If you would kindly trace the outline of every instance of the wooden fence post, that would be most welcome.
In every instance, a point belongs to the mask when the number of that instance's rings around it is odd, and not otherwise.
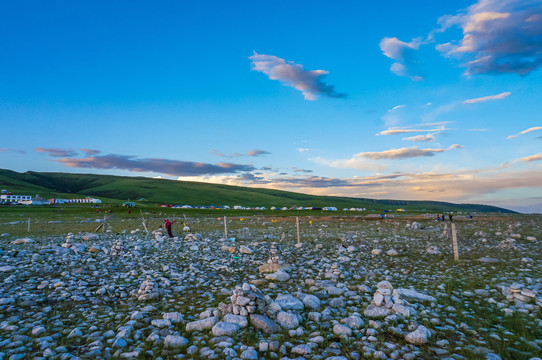
[[[454,259],[455,261],[459,261],[458,245],[457,241],[457,237],[455,223],[452,222],[451,226],[452,236],[453,249],[454,255]]]
[[[297,236],[297,244],[300,245],[301,245],[300,238],[300,234],[299,219],[300,218],[296,217]]]
[[[227,216],[224,216],[224,224],[225,238],[228,239],[228,229]]]

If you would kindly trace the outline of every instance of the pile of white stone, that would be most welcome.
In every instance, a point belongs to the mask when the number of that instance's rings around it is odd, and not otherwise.
[[[276,242],[272,242],[270,249],[270,256],[266,263],[259,267],[259,271],[263,273],[272,273],[276,272],[281,269],[285,269],[289,267],[283,260],[279,252],[278,246]]]
[[[202,235],[198,233],[196,234],[194,234],[190,233],[186,235],[184,239],[186,241],[202,241]]]
[[[116,241],[111,250],[110,253],[111,256],[120,256],[123,254],[124,250],[124,245],[122,239],[120,239]]]
[[[267,263],[281,264],[285,263],[284,262],[278,251],[278,247],[276,242],[274,242],[271,244],[270,251],[270,256],[268,260],[267,259]]]
[[[342,275],[342,274],[338,264],[337,263],[333,263],[330,268],[325,274],[325,277],[331,279],[332,281],[336,281],[343,276]]]
[[[508,301],[514,301],[518,305],[523,306],[526,304],[533,304],[536,300],[537,292],[530,289],[526,288],[521,284],[516,283],[507,288],[505,286],[502,290]],[[541,301],[537,301],[538,304],[542,305]]]
[[[512,238],[507,238],[499,243],[497,246],[498,249],[505,250],[518,250],[517,246],[516,245],[516,240]]]
[[[421,228],[421,224],[417,222],[411,222],[413,223],[408,223],[406,224],[406,228],[409,230],[420,230]]]
[[[159,289],[157,285],[153,279],[149,276],[147,276],[146,279],[141,285],[137,293],[138,299],[139,301],[143,301],[148,300],[155,298],[159,295]]]
[[[438,247],[436,246],[430,246],[426,249],[426,253],[432,255],[441,255],[442,253]]]
[[[61,246],[65,248],[71,248],[73,245],[74,244],[73,241],[74,236],[73,233],[68,233],[68,235],[66,237],[65,241]]]
[[[248,283],[243,283],[243,286],[236,286],[232,293],[231,299],[231,303],[227,305],[221,302],[218,307],[222,312],[222,314],[231,314],[245,316],[245,317],[251,314],[264,314],[267,310],[267,302],[265,297],[257,287]]]
[[[394,314],[400,314],[406,317],[410,317],[411,310],[407,302],[401,299],[399,293],[393,287],[389,281],[384,280],[377,284],[377,290],[374,295],[371,304],[365,309],[364,314],[365,316],[373,318],[385,317]]]

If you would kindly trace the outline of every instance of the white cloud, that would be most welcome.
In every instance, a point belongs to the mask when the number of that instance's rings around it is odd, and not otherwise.
[[[444,16],[439,19],[443,31],[455,25],[461,27],[463,31],[463,37],[458,41],[438,45],[437,49],[447,56],[456,56],[466,59],[466,75],[489,73],[509,73],[526,74],[538,68],[542,63],[542,2],[538,0],[480,0],[475,4],[469,7],[467,11],[454,16]]]
[[[526,162],[541,161],[542,159],[542,153],[541,153],[533,155],[524,157],[522,158],[516,159],[512,162]]]
[[[375,160],[398,160],[410,158],[421,157],[426,157],[433,156],[437,153],[441,153],[453,149],[457,149],[462,147],[461,145],[455,144],[446,149],[433,149],[429,148],[423,149],[419,149],[416,147],[409,147],[411,148],[404,147],[399,149],[395,149],[387,150],[379,152],[365,152],[359,153],[354,156],[359,157],[367,158]]]
[[[542,130],[542,127],[531,127],[516,134],[508,136],[507,139],[510,139],[515,138],[519,136],[533,131]]]
[[[377,136],[382,135],[392,135],[408,133],[423,132],[427,132],[436,131],[436,129],[414,129],[396,128],[392,128],[390,129],[384,130],[376,134]]]
[[[435,48],[443,55],[449,57],[456,57],[465,62],[461,65],[466,67],[465,75],[485,74],[514,73],[523,75],[534,71],[542,65],[542,0],[479,0],[475,4],[455,15],[445,15],[438,20],[440,28],[432,30],[425,39],[415,38],[409,42],[405,42],[393,37],[386,37],[381,41],[380,46],[385,56],[398,61],[392,65],[391,71],[401,76],[409,76],[415,80],[421,80],[418,68],[420,63],[416,53],[420,46],[435,41],[435,35],[455,26],[462,28],[462,37],[457,40],[439,44]]]
[[[416,56],[416,50],[418,50],[420,45],[420,39],[414,39],[410,42],[404,42],[395,37],[384,37],[380,43],[380,48],[385,56],[397,62],[391,64],[390,71],[399,76],[403,76],[408,77],[415,81],[419,81],[423,80],[423,76],[421,76],[420,71],[417,69],[419,61]]]
[[[423,135],[418,135],[410,137],[406,137],[402,139],[402,140],[418,142],[431,142],[435,140],[434,134],[427,134]]]
[[[305,148],[298,148],[297,150],[302,153],[303,152],[309,151],[311,149]]]
[[[401,127],[392,127],[388,129],[382,131],[376,134],[376,136],[385,135],[391,135],[411,133],[416,133],[421,132],[432,133],[434,134],[441,131],[450,130],[444,126],[449,122],[443,122],[439,123],[423,124],[419,124],[411,125],[419,128]],[[438,126],[435,128],[424,129],[425,125],[426,126]]]
[[[387,111],[393,111],[398,109],[403,108],[407,105],[403,104],[402,105],[398,105]]]
[[[343,159],[329,160],[319,157],[317,157],[309,160],[322,165],[334,168],[345,169],[351,169],[367,171],[375,171],[380,172],[386,170],[387,166],[365,159],[355,157],[348,159]]]
[[[249,150],[244,153],[239,153],[225,154],[215,149],[210,149],[209,152],[215,155],[220,157],[233,158],[246,157],[244,156],[251,157],[257,157],[271,154],[270,152],[263,150],[255,149]]]
[[[335,98],[343,98],[347,95],[337,93],[332,85],[326,83],[322,80],[329,72],[322,70],[304,70],[304,66],[272,55],[267,55],[255,53],[248,58],[252,61],[252,69],[265,74],[272,80],[278,80],[286,85],[294,88],[302,92],[306,100],[316,100],[319,95]]]
[[[450,146],[449,149],[457,149],[464,148],[464,146],[458,144],[454,144]]]
[[[511,95],[511,92],[505,92],[495,95],[487,96],[478,98],[470,99],[463,101],[464,104],[470,104],[486,102],[492,100],[497,100],[506,98]]]

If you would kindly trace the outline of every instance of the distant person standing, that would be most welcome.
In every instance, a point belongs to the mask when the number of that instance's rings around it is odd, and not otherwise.
[[[437,222],[440,222],[440,216],[441,215],[437,214]]]
[[[449,221],[452,222],[453,220],[452,221],[453,217],[453,215],[451,212],[449,215]]]
[[[170,237],[174,237],[172,233],[172,226],[176,221],[175,219],[172,223],[169,219],[166,219],[164,220],[165,224],[168,234]]]

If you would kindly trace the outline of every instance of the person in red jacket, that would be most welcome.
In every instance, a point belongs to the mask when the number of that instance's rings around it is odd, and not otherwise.
[[[172,237],[173,237],[172,230],[172,226],[176,221],[175,219],[172,223],[169,219],[166,219],[164,220],[167,231],[169,236]]]

